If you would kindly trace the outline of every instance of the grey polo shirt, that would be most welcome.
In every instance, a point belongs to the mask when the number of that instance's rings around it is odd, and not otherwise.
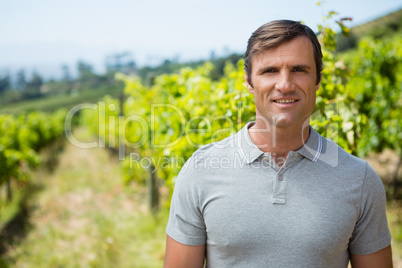
[[[171,203],[170,215],[166,231],[169,236],[180,243],[188,245],[206,245],[207,268],[238,267],[347,267],[350,252],[357,254],[370,254],[384,248],[390,244],[391,239],[387,224],[385,208],[385,192],[381,181],[376,173],[366,162],[347,153],[332,141],[324,138],[311,128],[309,138],[301,149],[289,153],[284,164],[279,168],[268,153],[262,152],[251,140],[247,129],[254,123],[250,122],[238,133],[221,141],[207,145],[196,151],[183,167],[177,179]]]

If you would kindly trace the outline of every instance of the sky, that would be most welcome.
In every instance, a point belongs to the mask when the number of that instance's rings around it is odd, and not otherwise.
[[[218,57],[234,52],[244,53],[247,41],[252,32],[262,24],[275,19],[289,19],[302,21],[317,32],[317,25],[323,23],[323,17],[333,10],[339,13],[339,17],[353,17],[349,26],[358,25],[402,8],[402,0],[328,0],[317,6],[317,0],[283,0],[279,1],[265,0],[192,0],[150,0],[146,1],[128,0],[16,0],[10,1],[0,0],[0,72],[7,70],[12,73],[22,68],[31,71],[36,70],[46,76],[57,76],[61,74],[61,64],[67,64],[74,71],[78,59],[93,64],[98,73],[103,72],[107,55],[125,52],[130,52],[138,66],[155,65],[166,59],[177,59],[181,61],[207,59],[213,50]]]

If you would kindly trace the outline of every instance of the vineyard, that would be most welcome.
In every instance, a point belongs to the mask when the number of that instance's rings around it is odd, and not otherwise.
[[[49,146],[64,134],[64,129],[63,124],[66,112],[62,109],[52,114],[47,114],[38,112],[34,112],[24,115],[14,116],[16,115],[4,115],[0,114],[0,163],[2,163],[0,167],[0,187],[6,185],[8,201],[12,199],[12,184],[16,187],[24,184],[29,177],[29,170],[41,164],[40,151]]]
[[[122,106],[118,100],[107,97],[94,108],[82,110],[81,124],[89,126],[104,146],[118,151],[126,184],[133,180],[146,184],[148,177],[156,177],[173,190],[175,178],[184,163],[196,149],[205,144],[220,140],[236,132],[247,122],[254,119],[254,109],[252,95],[247,92],[244,81],[243,61],[239,61],[237,65],[227,64],[223,78],[214,82],[209,75],[213,67],[209,62],[196,69],[184,68],[177,74],[156,76],[152,87],[145,87],[138,78],[118,74],[117,78],[124,81],[127,98]],[[320,89],[317,94],[317,105],[312,117],[312,126],[324,136],[334,139],[343,148],[353,154],[363,157],[373,151],[380,152],[387,148],[394,150],[402,161],[402,49],[399,45],[402,40],[400,34],[382,43],[369,38],[362,40],[355,51],[337,55],[328,45],[324,51],[324,61],[325,65]],[[391,184],[386,186],[389,197],[400,198],[398,177],[399,163],[394,169],[394,175]],[[324,41],[328,36],[320,36]]]
[[[108,148],[114,160],[118,159],[120,181],[128,188],[132,185],[139,185],[148,191],[139,202],[148,203],[155,216],[168,208],[176,177],[186,160],[201,146],[227,137],[237,132],[248,122],[255,119],[254,97],[248,93],[244,80],[243,60],[236,64],[226,63],[223,77],[216,79],[211,74],[216,66],[208,62],[196,68],[183,68],[177,73],[160,75],[146,83],[137,77],[117,73],[116,79],[124,82],[124,98],[117,99],[107,96],[95,104],[81,104],[69,111],[61,110],[51,113],[32,112],[18,115],[0,114],[0,206],[6,206],[4,200],[13,200],[13,189],[19,189],[29,182],[31,175],[43,160],[41,153],[66,135],[69,143],[79,149]],[[396,154],[400,160],[392,167],[392,176],[384,181],[388,199],[398,203],[402,198],[402,46],[402,33],[396,34],[380,41],[370,37],[362,38],[355,49],[339,53],[335,49],[335,31],[321,26],[319,38],[323,45],[324,69],[311,124],[323,136],[333,139],[343,148],[353,154],[364,158],[371,152],[382,152],[387,148]],[[393,235],[397,244],[396,251],[402,254],[402,231],[400,227],[402,219],[398,218],[392,222],[399,224]],[[82,139],[74,134],[75,123],[90,133],[90,138]],[[108,234],[102,234],[102,240],[108,239]],[[114,263],[105,256],[107,264]],[[165,197],[161,198],[161,192],[166,190]],[[111,258],[117,258],[117,250]],[[109,238],[107,246],[112,244]],[[121,194],[127,200],[127,195]],[[158,248],[160,254],[160,242]]]

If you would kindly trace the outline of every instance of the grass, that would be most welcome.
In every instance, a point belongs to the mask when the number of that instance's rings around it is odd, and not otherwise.
[[[392,247],[393,255],[395,259],[399,259],[402,268],[402,209],[401,202],[392,202],[388,204],[387,209],[387,213],[388,223],[390,230],[392,238]]]
[[[19,213],[21,205],[23,201],[24,194],[24,190],[20,189],[14,190],[13,193],[13,197],[11,201],[7,201],[5,185],[3,185],[0,189],[0,230],[3,229],[8,222],[11,221],[14,216]]]
[[[94,103],[101,99],[103,96],[108,95],[117,96],[118,93],[122,91],[122,89],[117,89],[101,88],[99,89],[90,89],[84,90],[76,95],[58,95],[40,98],[36,99],[1,105],[0,113],[10,113],[15,114],[19,113],[23,111],[26,112],[38,110],[43,111],[54,111],[60,108],[64,108],[69,109],[79,104],[84,103]]]
[[[34,177],[34,183],[46,186],[29,200],[28,204],[31,214],[29,218],[30,230],[22,241],[9,246],[9,250],[3,257],[3,266],[16,267],[150,267],[162,267],[164,258],[165,228],[169,212],[163,208],[156,216],[148,212],[146,201],[146,189],[140,185],[124,186],[118,161],[108,155],[107,151],[101,148],[87,149],[77,148],[68,143],[60,158],[59,167],[51,175],[42,170],[36,173]],[[83,140],[81,131],[76,134]]]

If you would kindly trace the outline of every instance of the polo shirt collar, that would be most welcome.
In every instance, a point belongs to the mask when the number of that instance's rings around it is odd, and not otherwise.
[[[297,152],[306,158],[314,162],[317,162],[322,152],[323,142],[322,136],[315,131],[310,125],[309,127],[310,131],[309,136],[306,143]]]
[[[248,130],[256,122],[249,122],[239,131],[237,139],[237,145],[239,153],[242,159],[248,164],[253,162],[264,153],[253,143],[250,137]],[[322,138],[310,125],[310,130],[309,137],[304,145],[296,152],[304,157],[314,162],[318,160],[321,154],[322,150]]]
[[[255,122],[249,122],[239,131],[238,136],[237,143],[238,149],[240,156],[244,161],[245,163],[249,164],[253,162],[264,153],[257,147],[251,139],[248,130],[251,126],[255,124]]]

